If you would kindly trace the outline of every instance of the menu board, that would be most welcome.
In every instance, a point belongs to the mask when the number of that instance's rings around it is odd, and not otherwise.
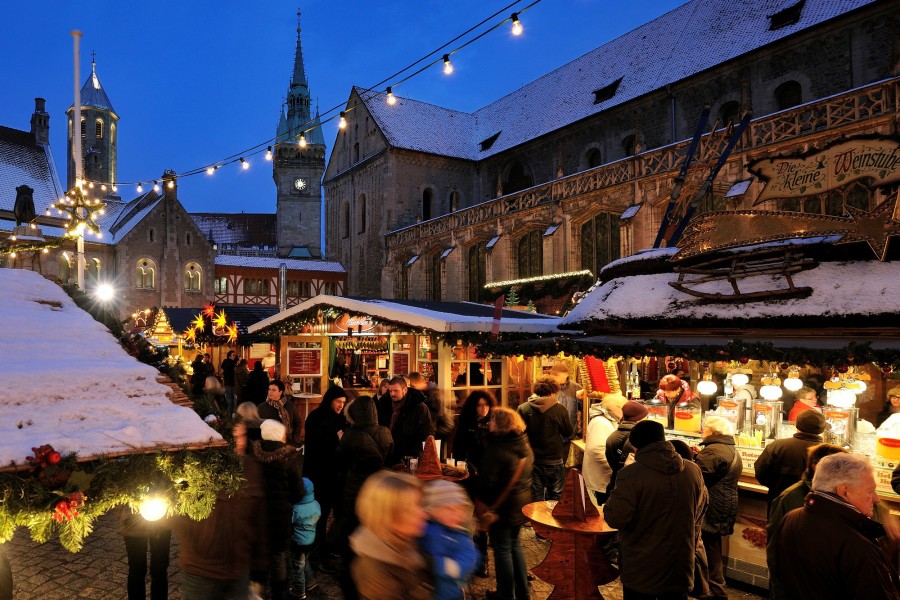
[[[406,376],[410,371],[410,352],[392,352],[392,366],[393,364],[392,373],[394,375],[401,375]]]
[[[321,376],[321,349],[317,348],[288,348],[287,352],[288,358],[288,370],[287,375],[292,376]]]

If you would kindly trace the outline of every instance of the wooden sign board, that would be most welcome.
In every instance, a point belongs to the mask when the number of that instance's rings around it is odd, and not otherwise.
[[[392,352],[392,375],[401,375],[405,376],[409,374],[410,370],[410,352]]]
[[[322,358],[321,349],[317,348],[289,348],[287,351],[288,362],[287,375],[292,376],[321,376],[322,372]]]

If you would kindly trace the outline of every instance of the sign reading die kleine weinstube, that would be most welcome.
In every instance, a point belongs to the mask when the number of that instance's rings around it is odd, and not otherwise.
[[[767,158],[753,161],[747,169],[766,183],[753,205],[774,199],[800,197],[823,193],[848,184],[854,180],[868,178],[873,186],[883,186],[900,180],[900,139],[892,137],[867,136],[848,139],[798,156]]]

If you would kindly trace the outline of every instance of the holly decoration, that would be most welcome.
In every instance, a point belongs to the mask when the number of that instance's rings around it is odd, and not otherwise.
[[[58,524],[64,521],[73,521],[79,514],[78,509],[83,507],[87,496],[80,492],[75,492],[66,495],[56,503],[52,517]]]

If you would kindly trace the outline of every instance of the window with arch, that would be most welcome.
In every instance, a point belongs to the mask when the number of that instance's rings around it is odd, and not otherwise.
[[[66,252],[64,252],[59,255],[58,264],[58,276],[61,283],[68,284],[72,278],[73,269],[72,268],[72,264]]]
[[[99,258],[93,258],[87,261],[85,275],[87,282],[95,284],[100,281],[101,271],[101,263]]]
[[[217,294],[226,294],[228,290],[228,278],[225,276],[221,276],[214,278],[214,292]]]
[[[155,282],[156,264],[150,259],[145,258],[138,260],[136,267],[135,282],[136,289],[155,289]]]
[[[67,132],[69,141],[70,140],[72,139],[73,131],[73,123],[72,119],[68,119],[68,125]]]
[[[83,139],[86,137],[86,120],[84,116],[83,118],[82,116],[80,125],[81,131],[81,135]]]
[[[480,242],[469,248],[468,253],[468,291],[469,301],[476,302],[482,302],[485,298],[486,271],[487,253],[486,242]]]
[[[625,137],[622,141],[622,146],[625,156],[633,156],[636,154],[637,144],[637,140],[636,135],[632,134]]]
[[[249,278],[243,280],[243,290],[245,295],[252,296],[268,296],[270,292],[269,279],[261,278],[263,279],[257,279]]]
[[[831,216],[844,216],[846,212],[845,206],[851,206],[864,210],[870,210],[872,201],[871,192],[866,186],[859,182],[855,182],[841,188],[833,190],[827,193],[793,200],[781,201],[780,209],[786,211],[799,211],[804,213]]]
[[[110,126],[110,143],[113,145],[117,144],[116,143],[116,126],[113,122]]]
[[[433,214],[433,207],[434,193],[431,188],[427,188],[423,191],[422,198],[422,206],[421,213],[422,221],[426,221],[432,218]]]
[[[338,295],[338,288],[336,282],[326,282],[323,287],[323,293],[326,295]]]
[[[503,183],[503,193],[508,194],[532,187],[534,183],[529,171],[525,165],[520,161],[517,160],[512,162],[507,171],[506,179]]]
[[[440,301],[442,298],[442,270],[443,260],[441,260],[441,252],[436,252],[431,256],[429,273],[430,277],[430,286],[431,300],[436,301]]]
[[[95,124],[95,136],[98,140],[103,138],[103,121],[100,119],[96,119]]]
[[[802,88],[799,82],[791,80],[783,83],[776,88],[774,95],[777,110],[783,110],[802,104]]]
[[[740,103],[737,101],[727,101],[720,108],[718,114],[719,127],[725,127],[732,123],[737,124],[740,120]]]
[[[344,239],[349,238],[350,232],[350,207],[348,202],[344,202],[342,208],[342,236]]]
[[[366,217],[367,213],[366,198],[365,194],[361,194],[358,200],[358,233],[364,233],[366,229]]]
[[[409,299],[409,268],[405,262],[403,262],[400,267],[399,276],[397,286],[397,299]]]
[[[201,291],[202,277],[201,278],[202,270],[199,264],[195,262],[190,262],[185,266],[184,275],[184,291],[197,292]]]
[[[517,244],[518,274],[519,278],[534,277],[542,275],[543,243],[541,232],[537,230],[533,230],[520,238]]]
[[[613,213],[601,212],[583,224],[580,231],[581,251],[581,268],[589,270],[596,276],[602,267],[620,257],[619,215]]]
[[[155,243],[155,229],[151,227],[151,228],[148,229],[148,241],[151,243]]]
[[[461,197],[458,191],[453,191],[450,195],[450,211],[453,212],[457,211],[460,207],[460,199]]]
[[[311,296],[311,285],[309,281],[288,280],[286,283],[286,293],[287,297],[296,298],[307,298]]]
[[[585,161],[587,168],[594,168],[602,165],[602,156],[600,150],[596,148],[590,148],[585,155]]]

